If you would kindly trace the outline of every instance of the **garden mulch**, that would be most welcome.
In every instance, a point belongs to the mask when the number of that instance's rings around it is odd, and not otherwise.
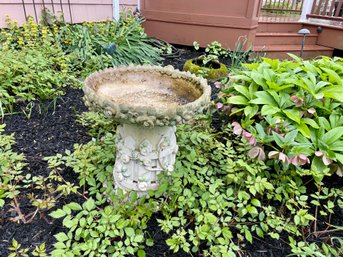
[[[75,143],[82,144],[86,143],[91,139],[87,134],[87,129],[76,122],[76,116],[81,113],[87,110],[82,101],[82,90],[76,89],[67,89],[65,95],[57,100],[56,108],[55,109],[52,102],[46,102],[42,104],[46,108],[39,108],[38,103],[33,109],[32,115],[29,119],[21,113],[10,116],[6,116],[5,121],[6,125],[5,132],[9,134],[15,133],[15,137],[16,143],[13,150],[19,153],[24,153],[28,165],[24,170],[35,175],[47,176],[49,172],[46,161],[43,160],[43,157],[55,155],[59,153],[63,154],[67,149],[72,150]],[[11,242],[14,237],[24,247],[30,247],[39,245],[45,241],[48,250],[52,250],[52,246],[55,241],[53,235],[63,230],[61,222],[48,217],[46,218],[52,223],[50,224],[45,220],[37,216],[31,223],[27,224],[10,222],[9,219],[15,216],[14,212],[8,211],[10,206],[6,205],[2,212],[0,209],[0,257],[8,256],[9,251],[7,249],[11,246]],[[254,245],[248,245],[246,248],[245,256],[254,257],[283,257],[290,253],[289,248],[282,240],[266,240],[256,239]],[[155,245],[146,249],[147,255],[152,257],[173,256],[178,256],[182,257],[191,256],[196,256],[180,252],[175,254],[169,251],[165,241],[169,237],[159,230],[155,216],[149,221],[150,233],[155,238]],[[181,70],[186,59],[193,58],[203,53],[193,51],[188,48],[178,48],[178,52],[172,57],[166,58],[164,65],[171,65]],[[68,181],[78,184],[77,177],[72,170],[68,169],[63,172]],[[24,201],[21,205],[22,213],[28,213],[33,210]],[[58,208],[63,206],[66,202],[61,201],[55,206]],[[214,94],[218,91],[212,86]]]

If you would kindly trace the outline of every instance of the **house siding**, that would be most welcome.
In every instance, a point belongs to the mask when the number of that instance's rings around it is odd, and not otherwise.
[[[57,16],[63,13],[65,21],[75,23],[80,23],[84,21],[99,21],[113,18],[112,0],[46,0],[35,0],[36,16],[33,1],[24,0],[25,6],[25,11],[24,11],[22,0],[0,0],[0,27],[6,27],[6,17],[9,16],[12,20],[16,20],[20,24],[25,22],[25,13],[26,10],[26,16],[31,16],[39,19],[42,10],[44,6]],[[137,5],[137,0],[120,0],[120,10],[135,10]],[[70,7],[68,3],[68,2],[70,2]]]

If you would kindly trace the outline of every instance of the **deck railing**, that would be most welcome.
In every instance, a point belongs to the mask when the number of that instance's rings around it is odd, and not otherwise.
[[[314,0],[313,3],[311,13],[307,14],[308,19],[309,18],[314,18],[325,19],[343,21],[343,0]]]
[[[303,0],[262,0],[261,9],[263,11],[274,13],[301,13],[303,4]]]

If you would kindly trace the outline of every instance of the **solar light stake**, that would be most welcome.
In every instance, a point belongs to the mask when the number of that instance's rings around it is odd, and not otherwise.
[[[304,28],[302,29],[300,29],[297,33],[301,35],[303,35],[303,40],[302,38],[301,46],[300,57],[304,56],[303,55],[303,51],[306,38],[307,35],[311,33],[310,32],[308,29]]]

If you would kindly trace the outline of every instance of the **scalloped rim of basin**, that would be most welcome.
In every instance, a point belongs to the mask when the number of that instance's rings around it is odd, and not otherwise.
[[[210,104],[211,88],[207,85],[207,80],[196,76],[188,72],[179,71],[171,66],[162,67],[146,65],[138,66],[131,65],[129,66],[121,66],[110,68],[96,72],[87,77],[83,89],[85,95],[84,99],[85,103],[91,110],[102,111],[106,116],[111,117],[121,123],[136,124],[142,125],[147,127],[160,126],[168,126],[190,122],[194,118],[196,114],[200,113]],[[106,97],[103,97],[96,94],[95,87],[108,83],[113,82],[116,74],[124,72],[132,73],[139,72],[149,72],[160,73],[162,77],[168,76],[172,79],[179,79],[187,81],[189,84],[193,84],[201,93],[199,97],[193,101],[170,108],[164,108],[160,109],[146,105],[142,106],[134,106],[125,103],[117,104]]]

